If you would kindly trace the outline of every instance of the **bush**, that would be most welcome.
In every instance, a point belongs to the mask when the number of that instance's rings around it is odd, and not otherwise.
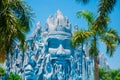
[[[1,67],[0,68],[0,76],[4,76],[5,74],[5,69]]]
[[[22,78],[17,74],[15,74],[11,72],[9,76],[8,75],[7,80],[22,80]]]

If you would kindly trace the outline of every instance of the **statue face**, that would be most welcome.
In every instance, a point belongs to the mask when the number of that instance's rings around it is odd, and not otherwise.
[[[71,39],[61,39],[55,38],[51,38],[50,40],[49,38],[48,45],[48,49],[50,54],[58,56],[66,56],[71,54],[70,40]]]

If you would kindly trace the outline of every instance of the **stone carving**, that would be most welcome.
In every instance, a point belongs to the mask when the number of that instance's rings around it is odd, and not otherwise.
[[[80,46],[73,48],[72,46],[71,48],[70,42],[72,35],[71,29],[71,25],[69,22],[68,18],[64,17],[60,10],[59,9],[55,15],[56,16],[49,16],[46,22],[46,27],[44,32],[41,27],[39,21],[36,25],[36,27],[32,35],[29,39],[25,40],[27,41],[27,49],[25,53],[23,55],[19,47],[19,45],[16,46],[15,51],[15,56],[13,56],[15,60],[14,59],[15,63],[11,63],[13,64],[17,67],[13,69],[14,72],[19,73],[19,74],[23,79],[28,80],[93,80],[93,60],[87,56],[88,52],[82,49],[84,48]],[[75,30],[75,32],[78,28],[76,25]],[[7,68],[10,68],[10,66],[6,65]],[[9,71],[11,71],[10,69]],[[21,75],[20,73],[21,71]]]

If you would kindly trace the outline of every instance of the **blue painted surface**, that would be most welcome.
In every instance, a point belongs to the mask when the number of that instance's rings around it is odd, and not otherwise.
[[[83,48],[81,45],[76,47],[75,48],[71,47],[70,42],[73,32],[71,30],[71,26],[68,19],[62,15],[62,14],[59,9],[53,18],[52,16],[48,17],[47,21],[46,22],[46,29],[43,31],[41,28],[40,23],[38,23],[36,24],[36,28],[33,33],[33,35],[27,40],[27,49],[25,53],[23,54],[21,50],[19,49],[19,45],[16,45],[15,52],[14,60],[11,60],[11,56],[10,56],[7,58],[10,60],[6,61],[6,68],[8,71],[6,72],[10,72],[11,71],[17,73],[21,76],[23,80],[25,79],[26,80],[94,80],[93,71],[94,66],[93,65],[93,60],[90,58],[89,57],[87,51],[83,50]],[[9,64],[11,65],[8,65]]]

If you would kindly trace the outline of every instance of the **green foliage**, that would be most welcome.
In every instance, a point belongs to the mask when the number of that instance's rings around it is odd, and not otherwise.
[[[103,26],[101,26],[100,27],[101,23],[103,25],[101,21],[100,26],[98,23],[96,25],[96,21],[95,19],[91,13],[86,11],[79,11],[77,14],[77,15],[79,19],[82,15],[88,23],[88,30],[79,30],[75,32],[72,38],[72,45],[76,46],[77,45],[82,44],[86,41],[89,41],[88,45],[89,47],[89,55],[93,57],[94,57],[95,71],[94,70],[95,74],[95,80],[98,80],[98,72],[97,68],[98,70],[98,65],[97,65],[98,63],[96,58],[98,55],[99,54],[98,43],[100,41],[104,42],[107,48],[107,50],[106,50],[108,55],[111,56],[113,55],[113,53],[118,45],[119,45],[120,41],[120,38],[118,34],[114,29],[106,27],[105,29]],[[109,21],[109,19],[105,17],[104,18],[105,21],[102,21],[105,22],[105,23]],[[106,78],[106,77],[102,80],[109,80],[109,77]],[[105,76],[110,76],[107,74],[105,74]],[[98,25],[99,25],[99,27],[97,26]]]
[[[88,23],[89,27],[90,26],[92,25],[94,21],[94,17],[93,13],[92,13],[88,11],[82,10],[84,11],[78,11],[76,15],[77,15],[78,19],[79,18],[83,17]]]
[[[99,29],[99,27],[103,28],[107,28],[107,22],[106,17],[110,16],[109,15],[109,13],[111,13],[113,9],[116,2],[116,0],[100,0],[99,3],[98,8],[99,6],[98,11],[98,16],[95,21],[94,24],[95,27],[96,25],[96,29]]]
[[[0,76],[4,76],[5,74],[5,69],[1,67],[0,68]]]
[[[101,16],[105,16],[110,13],[111,13],[111,12],[113,9],[116,2],[116,0],[100,0],[99,3],[99,7],[98,11]]]
[[[17,74],[15,74],[11,72],[7,79],[8,80],[22,80],[22,78]]]
[[[90,0],[76,0],[76,2],[80,3],[80,2],[84,4],[88,3]]]
[[[99,79],[102,80],[120,80],[120,70],[119,69],[117,70],[112,70],[112,69],[108,71],[107,70],[103,68],[99,68]]]
[[[97,30],[101,31],[101,29],[107,28],[107,22],[106,17],[110,16],[109,15],[109,13],[111,13],[117,1],[118,0],[99,0],[98,7],[98,13],[97,17],[94,22],[93,27],[94,25],[95,30]],[[81,2],[85,4],[91,0],[76,0],[76,2]],[[77,13],[78,13],[78,12],[77,11]]]
[[[107,54],[108,52],[110,56],[112,56],[114,51],[115,51],[116,48],[119,43],[120,38],[117,32],[115,32],[117,31],[111,28],[107,29],[105,33],[104,34],[103,36],[102,34],[101,41],[105,43],[107,47]]]
[[[107,47],[107,50],[106,50],[109,55],[112,56],[114,51],[115,51],[115,50],[117,46],[117,44],[118,46],[120,42],[120,38],[117,32],[115,32],[117,31],[111,28],[106,28],[106,29],[99,27],[98,26],[96,30],[96,26],[94,26],[95,20],[95,16],[94,18],[93,13],[86,11],[79,11],[77,14],[77,16],[78,18],[83,17],[88,23],[88,30],[79,30],[75,32],[72,38],[72,42],[74,43],[71,43],[75,46],[80,44],[84,42],[89,39],[89,46],[90,46],[89,50],[89,54],[92,56],[97,56],[99,52],[98,47],[98,41],[100,41],[104,42]],[[107,23],[109,20],[109,18],[104,19],[106,20]]]
[[[12,73],[14,72],[10,72],[10,74],[8,74],[6,73],[4,68],[0,67],[0,78],[2,78],[2,76],[6,76],[6,80],[22,80],[22,78],[17,74]]]
[[[30,29],[30,23],[32,14],[31,11],[30,6],[29,6],[22,0],[0,0],[0,46],[1,44],[0,49],[0,54],[1,52],[1,51],[6,53],[9,54],[7,53],[12,53],[14,46],[17,42],[20,42],[20,47],[24,52],[25,38],[25,33],[27,33]]]
[[[78,45],[82,43],[92,35],[92,32],[84,30],[78,30],[80,31],[76,31],[73,36],[72,39],[72,46],[74,46]]]

